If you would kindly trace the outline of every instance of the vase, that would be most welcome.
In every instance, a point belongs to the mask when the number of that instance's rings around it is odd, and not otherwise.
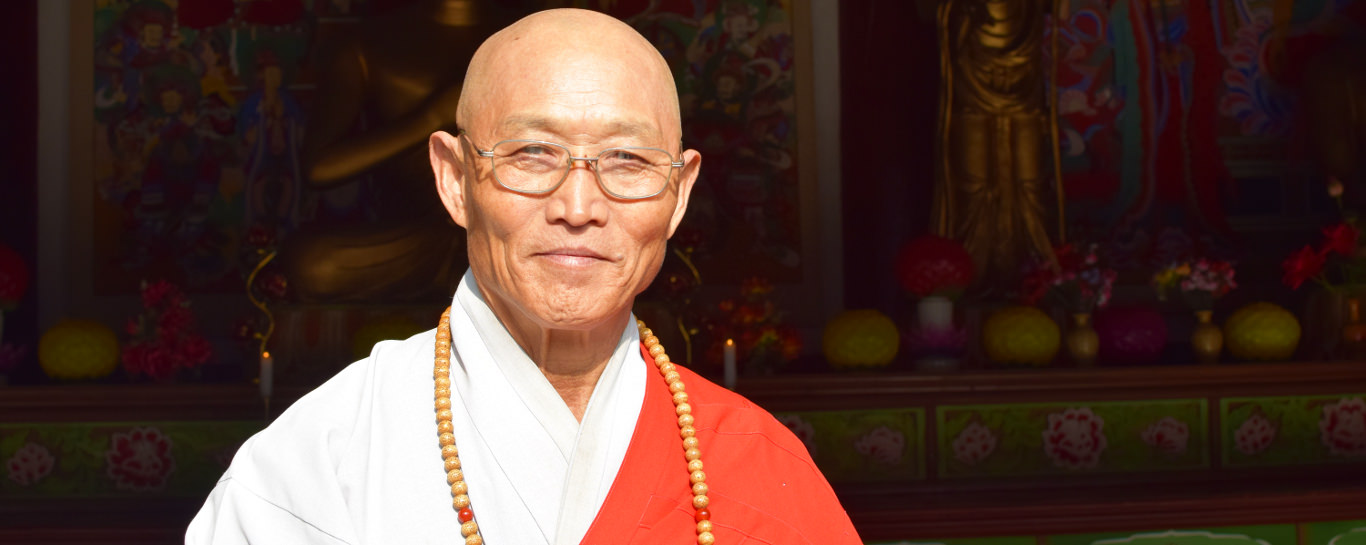
[[[1345,324],[1342,329],[1341,336],[1343,354],[1347,359],[1360,361],[1366,358],[1366,324],[1361,321],[1360,299],[1350,296],[1346,301],[1346,311]]]
[[[1070,356],[1078,367],[1089,367],[1094,365],[1099,349],[1099,337],[1091,322],[1091,315],[1087,313],[1074,313],[1073,318],[1073,327],[1067,332],[1066,343]]]
[[[1221,328],[1212,322],[1212,311],[1208,310],[1195,311],[1197,322],[1191,337],[1191,343],[1197,362],[1204,364],[1213,364],[1218,362],[1223,348],[1223,333]]]
[[[931,296],[921,299],[917,305],[917,312],[920,328],[929,331],[940,331],[953,329],[953,302],[945,296]]]

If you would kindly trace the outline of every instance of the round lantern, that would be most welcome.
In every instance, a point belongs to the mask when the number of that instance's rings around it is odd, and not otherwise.
[[[20,254],[8,246],[0,244],[0,310],[13,309],[23,297],[28,286],[30,275],[27,265]]]
[[[1059,348],[1061,335],[1059,327],[1048,315],[1035,307],[1016,306],[1001,309],[992,314],[983,325],[982,334],[983,347],[988,358],[997,363],[1039,366],[1047,365],[1052,362]]]
[[[928,297],[932,295],[965,290],[971,283],[974,275],[974,266],[971,256],[961,244],[954,240],[934,235],[926,235],[917,238],[904,245],[898,253],[895,267],[898,280],[904,289],[917,297]]]
[[[365,323],[352,336],[352,356],[357,360],[368,357],[372,351],[375,344],[387,340],[402,340],[422,331],[422,327],[409,318],[402,316],[387,316]]]
[[[1165,321],[1160,313],[1152,308],[1140,307],[1109,308],[1098,311],[1095,316],[1094,326],[1099,340],[1099,361],[1106,364],[1125,365],[1138,365],[1152,363],[1158,359],[1165,348],[1168,338],[1168,329]]]
[[[38,355],[41,367],[48,376],[55,379],[91,379],[107,376],[115,370],[119,357],[119,343],[113,331],[102,323],[90,320],[70,319],[57,323],[40,338]]]
[[[1237,359],[1250,360],[1285,360],[1292,357],[1299,342],[1301,331],[1299,322],[1291,312],[1275,304],[1264,302],[1256,302],[1243,307],[1232,314],[1224,324],[1225,343],[1230,353]]]
[[[838,368],[875,367],[886,366],[894,360],[899,348],[899,331],[891,319],[877,310],[869,309],[845,311],[832,319],[825,327],[823,338],[823,351],[831,365]]]

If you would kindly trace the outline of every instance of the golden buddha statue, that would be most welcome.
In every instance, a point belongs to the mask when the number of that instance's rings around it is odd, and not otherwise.
[[[470,0],[424,0],[369,22],[338,44],[329,62],[321,68],[317,98],[310,114],[301,158],[309,188],[327,189],[369,174],[378,189],[366,206],[377,218],[372,222],[311,226],[286,238],[280,257],[296,298],[304,302],[401,302],[451,292],[466,266],[463,231],[450,220],[437,196],[427,156],[427,140],[432,131],[452,130],[465,68],[478,45],[500,25],[493,12]]]
[[[938,24],[941,40],[941,70],[942,74],[939,159],[932,212],[932,231],[962,241],[974,260],[979,272],[979,286],[996,287],[1018,276],[1020,262],[1032,254],[1052,260],[1052,246],[1046,229],[1044,201],[1046,180],[1042,163],[1049,135],[1042,50],[1044,20],[1049,4],[1046,0],[945,0],[940,4]]]
[[[1363,201],[1366,196],[1361,194],[1366,183],[1366,42],[1359,40],[1341,40],[1322,51],[1308,62],[1305,69],[1304,102],[1314,152],[1324,173],[1340,180],[1348,188],[1345,195],[1354,205]]]

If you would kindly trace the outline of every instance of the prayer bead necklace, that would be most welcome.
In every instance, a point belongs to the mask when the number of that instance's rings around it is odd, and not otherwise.
[[[457,512],[465,545],[482,545],[483,541],[471,507],[468,491],[455,442],[451,405],[451,382],[449,376],[451,353],[450,307],[443,314],[436,334],[434,363],[435,405],[438,437],[445,469],[453,498],[453,507]],[[657,338],[644,322],[636,320],[642,342],[653,358],[671,393],[684,450],[695,512],[697,543],[701,545],[712,545],[714,541],[709,509],[708,487],[688,397],[680,375]]]

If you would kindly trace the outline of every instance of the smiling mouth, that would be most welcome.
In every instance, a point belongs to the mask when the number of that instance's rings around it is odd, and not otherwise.
[[[565,248],[541,252],[534,255],[538,257],[544,258],[554,263],[566,266],[575,267],[583,267],[602,262],[608,261],[608,258],[598,253],[588,249],[582,248]]]

